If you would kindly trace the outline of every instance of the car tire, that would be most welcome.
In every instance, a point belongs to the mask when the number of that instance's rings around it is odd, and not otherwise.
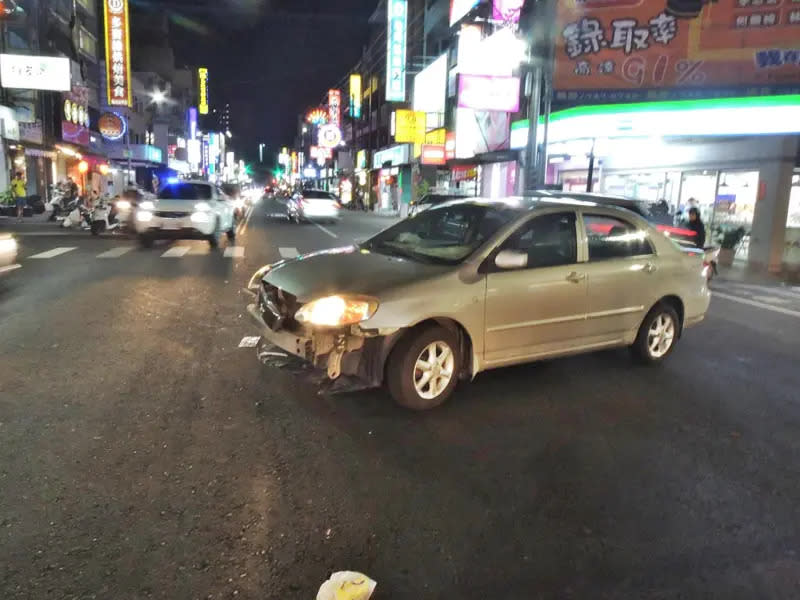
[[[154,238],[150,235],[144,234],[140,234],[138,238],[140,247],[147,249],[152,248],[154,242]]]
[[[641,325],[635,341],[631,347],[632,354],[636,360],[644,364],[656,364],[662,362],[673,350],[680,334],[680,320],[676,311],[671,305],[661,302],[655,305],[644,319]]]
[[[232,228],[226,232],[226,235],[229,242],[235,242],[236,236],[236,232],[235,228]]]
[[[399,341],[391,353],[386,368],[386,379],[389,392],[397,404],[406,408],[417,411],[430,410],[442,404],[452,395],[458,380],[461,362],[459,340],[455,333],[441,326],[432,326],[410,333]],[[431,353],[436,353],[436,364],[431,363]],[[433,370],[423,370],[422,364],[430,365]],[[450,375],[445,381],[442,374],[448,371]],[[445,349],[450,351],[446,354]]]

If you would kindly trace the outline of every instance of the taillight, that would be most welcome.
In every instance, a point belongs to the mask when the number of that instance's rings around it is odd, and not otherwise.
[[[693,230],[678,227],[663,225],[657,225],[657,229],[668,236],[675,235],[689,237],[695,237],[697,234],[697,232]]]

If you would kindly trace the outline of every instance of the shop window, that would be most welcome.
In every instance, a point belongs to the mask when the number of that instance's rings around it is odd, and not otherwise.
[[[94,59],[97,59],[97,41],[95,37],[84,28],[82,26],[79,31],[79,43],[81,52]]]
[[[639,229],[629,222],[613,217],[584,214],[584,225],[588,243],[589,261],[595,261],[649,255],[654,253],[646,232]]]

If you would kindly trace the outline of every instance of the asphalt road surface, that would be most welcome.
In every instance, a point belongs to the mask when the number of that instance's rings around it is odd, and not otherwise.
[[[297,225],[266,221],[263,205],[256,209],[232,248],[211,251],[203,242],[178,242],[140,251],[131,240],[21,227],[22,268],[0,279],[0,599],[104,599],[313,598],[320,583],[334,570],[359,569],[379,582],[374,598],[799,598],[800,590],[800,291],[720,282],[706,324],[688,332],[666,365],[656,368],[634,367],[625,351],[610,351],[481,374],[441,409],[418,415],[396,408],[382,390],[321,397],[313,385],[292,371],[260,365],[252,348],[239,348],[242,338],[259,334],[245,312],[244,284],[255,268],[284,256],[351,243],[391,223],[378,217],[347,212],[337,225]]]

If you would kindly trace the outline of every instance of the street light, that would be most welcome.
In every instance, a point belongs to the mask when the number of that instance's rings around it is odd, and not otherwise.
[[[159,89],[155,89],[150,95],[153,103],[157,104],[161,104],[166,102],[167,97],[164,91]]]

